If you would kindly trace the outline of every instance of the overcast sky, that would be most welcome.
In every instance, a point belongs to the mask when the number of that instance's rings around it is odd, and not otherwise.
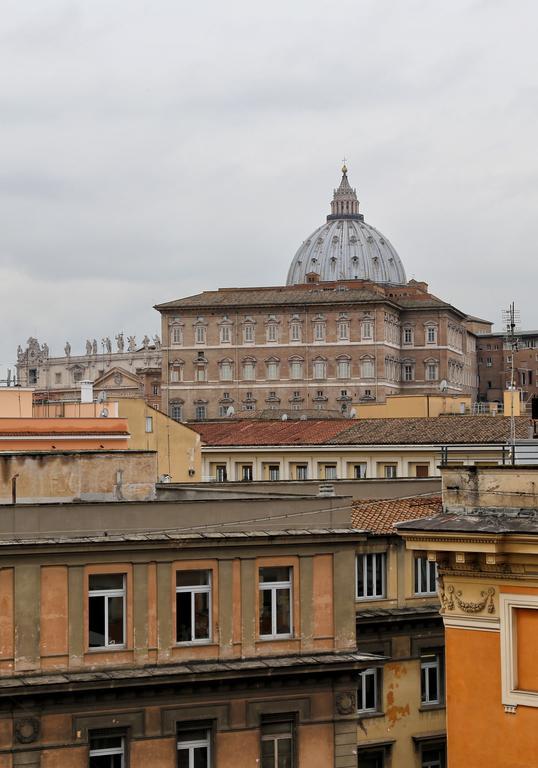
[[[502,308],[514,299],[520,308],[523,327],[538,327],[536,242],[538,233],[538,69],[536,37],[538,6],[533,0],[339,0],[271,0],[270,4],[243,0],[192,2],[177,0],[0,0],[0,370],[13,362],[17,346],[33,334],[59,355],[67,338],[75,352],[83,352],[85,338],[125,333],[141,335],[159,330],[153,304],[221,286],[282,284],[296,248],[325,219],[344,155],[366,220],[387,235],[399,253],[409,276],[428,282],[432,292],[468,312],[499,322]]]

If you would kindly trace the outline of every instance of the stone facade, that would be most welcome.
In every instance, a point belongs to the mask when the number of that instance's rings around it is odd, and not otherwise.
[[[383,402],[389,394],[438,392],[441,386],[450,394],[466,393],[477,396],[476,335],[467,328],[467,315],[428,293],[426,284],[412,281],[405,286],[384,286],[366,281],[339,281],[271,288],[222,289],[157,306],[162,316],[163,360],[163,386],[162,407],[176,419],[199,420],[226,416],[231,411],[259,411],[265,409],[300,411],[304,409],[336,410],[349,415],[352,402]]]
[[[537,380],[538,372],[538,331],[523,331],[518,334],[517,349],[513,350],[506,341],[503,334],[485,334],[478,339],[478,366],[480,382],[480,399],[487,402],[503,402],[503,393],[509,386],[511,382],[511,356],[514,356],[514,384],[521,392],[521,399],[525,402],[538,394]]]

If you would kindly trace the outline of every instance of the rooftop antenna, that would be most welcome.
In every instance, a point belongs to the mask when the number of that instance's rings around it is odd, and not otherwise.
[[[520,311],[515,309],[515,304],[513,301],[507,310],[503,310],[502,314],[505,331],[504,336],[506,348],[511,350],[510,361],[510,383],[509,387],[510,391],[510,443],[512,450],[512,464],[515,464],[515,453],[516,429],[514,407],[515,378],[514,359],[514,354],[518,348],[518,342],[517,331],[520,326]]]

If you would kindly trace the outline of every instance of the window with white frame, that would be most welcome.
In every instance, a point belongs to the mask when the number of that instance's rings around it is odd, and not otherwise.
[[[426,344],[437,344],[437,326],[430,325],[426,327]]]
[[[227,325],[222,325],[219,330],[220,342],[222,344],[227,344],[231,343],[231,326]]]
[[[367,463],[362,461],[361,463],[355,464],[353,468],[354,476],[355,479],[365,479],[367,475]]]
[[[361,378],[374,378],[375,374],[375,370],[374,361],[372,358],[363,358],[361,361]]]
[[[426,364],[426,380],[433,381],[437,380],[438,376],[438,364],[435,362],[430,362]]]
[[[340,358],[337,362],[337,377],[341,379],[346,379],[350,377],[351,371],[351,363],[349,359]]]
[[[250,323],[243,325],[243,342],[246,344],[250,344],[254,342],[254,325]]]
[[[202,325],[197,325],[195,331],[195,340],[197,344],[206,344],[206,327]]]
[[[211,639],[211,570],[177,570],[176,575],[176,642],[189,644],[208,643]]]
[[[183,380],[183,365],[180,363],[173,363],[170,369],[170,380],[173,384],[179,382]]]
[[[295,469],[295,480],[308,480],[308,464],[298,464]]]
[[[325,321],[315,321],[314,324],[314,341],[321,342],[325,340]]]
[[[323,478],[326,480],[337,480],[337,468],[336,464],[323,464]]]
[[[115,733],[90,733],[89,740],[89,768],[125,768],[125,741],[123,735]]]
[[[292,568],[287,566],[274,566],[272,567],[260,567],[259,572],[259,633],[261,638],[284,638],[292,636]]]
[[[226,465],[217,465],[216,468],[216,481],[219,482],[226,482],[227,480],[227,469]]]
[[[414,593],[417,595],[428,595],[435,594],[437,590],[437,562],[428,560],[427,556],[419,556],[414,558]]]
[[[395,479],[397,476],[397,464],[383,464],[383,475],[385,479]]]
[[[318,379],[326,379],[326,361],[322,360],[315,360],[313,363],[313,378]]]
[[[200,727],[194,722],[191,727],[181,725],[178,729],[177,744],[178,768],[210,768],[211,764],[211,733],[210,728]]]
[[[403,363],[403,380],[408,382],[414,380],[414,365],[411,363]]]
[[[290,378],[293,379],[298,380],[303,378],[303,362],[300,360],[290,360],[289,366]]]
[[[205,382],[207,379],[207,370],[206,363],[197,363],[195,366],[195,382]]]
[[[275,360],[271,360],[267,362],[267,379],[272,380],[277,380],[279,377],[279,362]]]
[[[421,701],[422,705],[433,705],[442,703],[443,694],[442,693],[442,652],[435,650],[425,650],[421,652],[420,662],[421,672]]]
[[[380,669],[373,667],[361,671],[358,676],[357,699],[357,710],[362,713],[367,712],[374,712],[378,711],[378,694]]]
[[[223,360],[220,364],[219,368],[220,376],[220,381],[231,381],[233,378],[233,364],[231,360]]]
[[[405,345],[409,345],[413,344],[413,329],[410,327],[404,327],[403,330],[403,342]]]
[[[371,320],[364,320],[361,324],[361,340],[371,340],[373,336],[373,324]]]
[[[266,336],[267,342],[274,343],[278,342],[278,327],[276,323],[269,323],[266,328]]]
[[[277,465],[269,465],[268,470],[269,480],[272,481],[279,481],[280,479],[280,465],[276,464]]]
[[[183,331],[181,326],[173,326],[171,330],[171,341],[172,345],[178,346],[183,344]]]
[[[349,320],[339,320],[337,326],[337,336],[339,341],[349,341]]]
[[[293,768],[295,764],[294,758],[293,737],[293,730],[294,724],[290,721],[282,721],[273,720],[265,722],[262,721],[261,734],[261,768]]]
[[[356,555],[356,595],[357,599],[377,599],[384,598],[386,594],[386,553],[368,553]]]
[[[171,403],[169,410],[170,416],[173,420],[178,421],[182,421],[182,404],[176,403]]]
[[[204,420],[206,419],[207,411],[206,405],[204,404],[198,404],[200,405],[196,405],[195,412],[195,419],[199,421]]]
[[[146,416],[145,419],[145,432],[148,433],[152,433],[153,431],[153,417],[151,416]]]
[[[302,337],[301,324],[297,322],[292,322],[290,325],[290,342],[300,342]]]
[[[251,360],[247,360],[243,362],[242,371],[244,380],[255,380],[255,373],[256,365],[255,361]]]
[[[125,626],[126,616],[125,604],[126,596],[126,574],[89,574],[88,608],[88,643],[90,648],[124,647],[126,630]]]

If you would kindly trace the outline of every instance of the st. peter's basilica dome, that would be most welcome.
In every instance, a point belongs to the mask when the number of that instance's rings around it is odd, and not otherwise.
[[[351,280],[368,280],[379,283],[403,284],[407,282],[405,272],[400,258],[388,239],[376,229],[364,221],[363,215],[359,213],[359,203],[355,190],[350,186],[347,175],[347,166],[342,167],[342,179],[339,187],[335,190],[331,207],[331,214],[327,216],[327,222],[315,230],[303,243],[295,254],[287,276],[287,285],[318,281]]]

